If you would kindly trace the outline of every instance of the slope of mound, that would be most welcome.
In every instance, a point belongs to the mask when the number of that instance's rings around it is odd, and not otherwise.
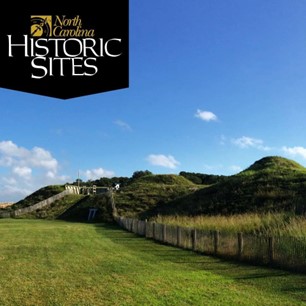
[[[143,176],[138,179],[133,183],[136,184],[157,184],[162,185],[160,184],[167,185],[175,185],[180,186],[193,187],[194,185],[191,181],[183,177],[178,175],[168,174],[165,174],[161,175],[151,175]]]
[[[270,156],[261,159],[257,161],[252,165],[248,168],[237,175],[248,175],[261,174],[262,172],[266,174],[275,172],[274,173],[279,175],[284,174],[289,175],[287,174],[300,172],[302,173],[306,173],[306,168],[305,168],[296,162],[295,161],[280,157],[274,156]]]
[[[110,197],[106,195],[89,195],[84,197],[79,201],[73,205],[57,218],[59,219],[69,221],[74,221],[83,222],[88,220],[89,208],[96,208],[97,210],[95,217],[93,221],[98,222],[113,222],[112,211],[112,207]]]
[[[150,211],[149,214],[182,214],[187,215],[210,214],[227,214],[251,212],[286,211],[293,211],[301,213],[306,211],[306,173],[305,168],[290,160],[278,157],[268,157],[255,162],[252,166],[238,174],[227,178],[225,181],[206,188],[201,189],[180,199],[176,199],[164,206],[158,206]]]
[[[24,214],[18,217],[19,218],[27,218],[46,219],[51,220],[56,219],[71,207],[75,205],[81,201],[84,197],[83,195],[79,195],[71,194],[72,195],[67,195],[60,199],[54,202],[49,205],[29,213]]]
[[[198,189],[199,187],[183,177],[176,175],[150,175],[141,177],[122,189],[114,195],[116,205],[119,215],[130,216],[140,215],[146,211],[157,205],[162,205],[174,199],[191,193]]]
[[[113,221],[112,214],[112,208],[110,199],[107,195],[88,196],[72,194],[71,195],[67,195],[45,207],[35,210],[35,211],[18,216],[18,218],[41,219],[46,219],[50,220],[59,219],[69,221],[74,221],[83,222],[88,220],[89,208],[98,208],[93,221],[98,222],[109,222]]]
[[[47,186],[40,189],[28,196],[24,199],[18,202],[11,206],[12,210],[14,210],[27,207],[35,204],[39,202],[55,195],[65,190],[65,189],[64,185],[50,185],[52,186]]]

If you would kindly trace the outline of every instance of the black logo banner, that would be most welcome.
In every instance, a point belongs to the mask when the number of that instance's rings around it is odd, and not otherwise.
[[[0,21],[0,87],[58,98],[65,99],[120,89],[129,87],[129,7],[128,0],[105,0],[100,2],[98,9],[93,5],[85,4],[66,7],[59,3],[52,2],[52,5],[39,4],[34,6],[29,5],[25,10],[18,10],[12,5],[7,5],[6,9],[2,11]]]

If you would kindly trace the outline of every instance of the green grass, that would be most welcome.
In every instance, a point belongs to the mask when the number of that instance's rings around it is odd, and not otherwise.
[[[180,198],[170,201],[165,205],[158,206],[154,209],[155,214],[170,215],[191,215],[193,216],[203,214],[221,214],[225,215],[254,212],[255,213],[278,212],[289,211],[301,214],[306,213],[306,206],[305,202],[306,192],[306,169],[295,162],[281,157],[266,157],[256,162],[246,170],[236,175],[228,177],[222,181],[211,186],[206,187]]]
[[[227,216],[217,215],[212,216],[202,215],[192,217],[186,216],[158,216],[152,220],[160,223],[178,226],[189,227],[204,230],[217,230],[222,232],[233,233],[242,232],[248,234],[253,234],[271,236],[306,237],[306,217],[287,213],[268,213],[264,214],[250,213],[245,214],[239,214]]]
[[[9,208],[13,210],[22,208],[30,206],[36,204],[41,201],[60,193],[65,190],[65,186],[63,185],[51,185],[42,188],[36,191],[22,200],[16,203],[12,206]]]
[[[87,221],[90,206],[98,209],[95,218],[95,222],[109,222],[113,221],[112,214],[112,209],[110,201],[109,196],[104,194],[95,196],[92,195],[88,196],[82,195],[70,194],[42,208],[36,210],[30,213],[27,213],[19,216],[16,218],[29,219],[45,219],[49,220],[60,219],[70,221]]]
[[[67,195],[64,197],[52,203],[51,204],[40,209],[38,209],[30,213],[25,214],[20,216],[19,218],[28,218],[46,219],[51,220],[56,219],[72,206],[79,202],[80,201],[85,197],[82,195],[70,194],[72,195]]]
[[[149,175],[141,177],[122,189],[114,195],[116,205],[119,215],[128,216],[139,216],[145,218],[147,211],[153,209],[158,205],[162,206],[172,200],[191,193],[200,188],[198,185],[196,185],[182,176],[174,175]]]
[[[182,173],[187,177],[205,182],[211,182],[211,185],[197,185],[181,175],[146,175],[136,178],[129,179],[129,183],[115,193],[114,198],[119,216],[134,217],[142,219],[147,219],[159,215],[185,215],[194,216],[204,214],[215,215],[219,214],[226,215],[252,213],[283,212],[293,212],[299,214],[306,214],[305,200],[306,196],[306,168],[293,161],[280,157],[270,156],[257,161],[247,169],[236,175],[225,177],[216,177],[202,174]],[[64,186],[48,186],[37,191],[23,200],[2,211],[8,211],[32,205],[64,190]],[[48,216],[49,212],[43,211],[37,217]],[[103,214],[109,214],[103,203]],[[80,209],[74,213],[84,215]],[[95,203],[84,203],[84,207]]]
[[[301,172],[305,174],[306,173],[306,169],[295,161],[281,157],[275,156],[269,156],[261,159],[257,161],[248,168],[245,170],[239,173],[238,175],[251,175],[255,173],[266,172],[270,172],[270,173],[274,172],[281,175],[284,171],[287,175],[289,171],[290,172],[292,173],[297,172],[301,173]]]
[[[286,272],[262,268],[245,266],[195,254],[191,252],[157,244],[121,230],[114,226],[99,224],[66,223],[61,221],[17,220],[4,219],[0,221],[0,305],[6,306],[33,305],[60,305],[179,305],[306,305],[306,276],[290,274]]]
[[[95,222],[113,222],[112,212],[112,208],[109,196],[103,194],[101,195],[91,195],[83,197],[81,200],[65,212],[63,215],[59,216],[59,218],[68,221],[78,221],[80,222],[87,221],[89,210],[90,207],[94,207],[98,209],[98,210],[95,216]]]

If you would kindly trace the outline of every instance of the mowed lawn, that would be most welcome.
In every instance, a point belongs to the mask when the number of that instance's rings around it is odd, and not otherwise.
[[[282,271],[249,266],[226,262],[219,259],[198,255],[194,253],[155,243],[121,230],[114,225],[70,223],[59,221],[16,220],[1,219],[0,224],[0,306],[28,305],[179,305],[306,305],[306,275],[297,275]]]

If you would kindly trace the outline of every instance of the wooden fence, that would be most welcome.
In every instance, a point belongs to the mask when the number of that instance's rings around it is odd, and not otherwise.
[[[11,217],[11,213],[9,212],[0,212],[0,218],[10,218]]]
[[[295,237],[269,237],[238,233],[238,234],[215,231],[207,231],[163,224],[122,217],[115,217],[116,221],[122,228],[139,235],[167,244],[209,255],[212,255],[251,263],[268,265],[306,273],[306,237],[299,238]]]

